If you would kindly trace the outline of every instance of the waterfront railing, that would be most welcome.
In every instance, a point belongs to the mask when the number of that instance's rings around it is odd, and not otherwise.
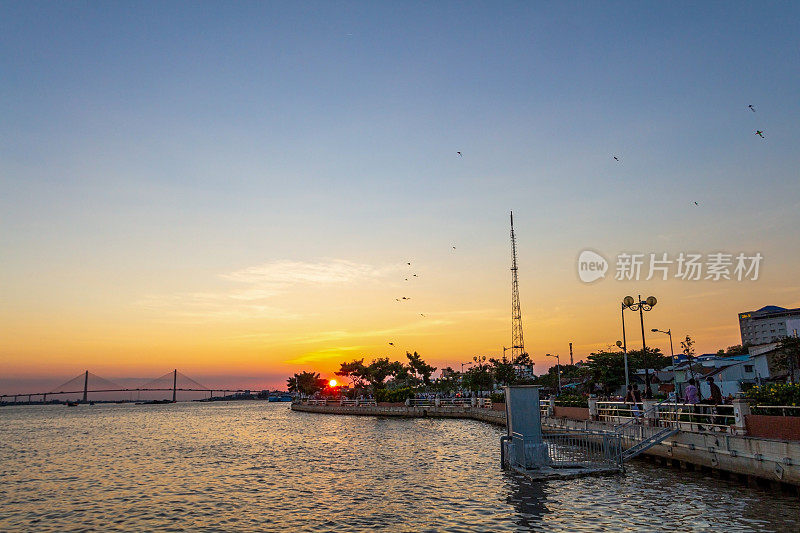
[[[598,420],[617,425],[624,424],[632,421],[646,425],[662,427],[669,427],[685,431],[716,431],[734,434],[735,418],[733,405],[692,404],[663,401],[645,411],[637,405],[624,402],[617,402],[597,401],[597,414]]]
[[[412,407],[433,408],[431,407],[458,408],[480,407],[487,408],[491,408],[492,404],[491,399],[487,398],[412,398],[407,401],[407,405]]]

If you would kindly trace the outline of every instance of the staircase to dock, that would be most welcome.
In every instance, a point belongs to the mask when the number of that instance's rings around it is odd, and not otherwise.
[[[671,427],[665,427],[655,433],[643,431],[645,427],[643,424],[662,402],[643,412],[640,415],[620,424],[614,426],[613,433],[619,436],[622,442],[628,444],[628,447],[622,451],[622,460],[625,461],[633,458],[679,432],[678,429]]]

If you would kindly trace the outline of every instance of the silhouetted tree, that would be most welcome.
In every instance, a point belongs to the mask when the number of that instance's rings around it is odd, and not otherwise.
[[[287,382],[288,388],[290,392],[298,392],[304,396],[310,396],[323,389],[324,389],[327,383],[325,379],[320,378],[319,373],[309,372],[304,371],[300,373],[296,373],[293,377],[288,379]]]
[[[421,376],[423,382],[426,386],[430,384],[430,378],[436,368],[424,362],[419,354],[416,351],[412,353],[406,352],[406,356],[409,361],[409,366],[412,372]]]

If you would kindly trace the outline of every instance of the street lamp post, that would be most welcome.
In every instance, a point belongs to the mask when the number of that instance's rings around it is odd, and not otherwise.
[[[561,376],[560,365],[560,359],[558,354],[553,355],[548,353],[546,356],[551,357],[555,357],[557,361],[557,367],[558,389],[558,393],[560,396],[561,392],[561,381],[560,374]]]
[[[676,364],[673,346],[672,336],[671,332],[671,328],[666,331],[659,330],[659,329],[654,328],[650,331],[666,334],[669,336],[670,344],[672,367],[673,365],[673,375],[674,385],[675,401],[677,404],[679,394],[677,381]]]
[[[644,302],[639,294],[638,302],[631,296],[626,296],[622,302],[623,316],[625,307],[635,312],[639,310],[641,327],[643,348],[643,358],[645,365],[645,380],[646,384],[645,399],[652,399],[651,381],[647,357],[647,351],[645,339],[645,332],[643,322],[643,311],[650,311],[657,303],[657,299],[653,296],[649,296]],[[624,326],[624,318],[623,323]]]
[[[624,316],[624,311],[626,307],[624,300],[621,304],[621,310],[622,330],[623,340],[616,343],[618,347],[622,347],[624,356],[625,374],[625,378],[626,392],[629,386],[629,374],[628,363],[627,350],[626,337]]]

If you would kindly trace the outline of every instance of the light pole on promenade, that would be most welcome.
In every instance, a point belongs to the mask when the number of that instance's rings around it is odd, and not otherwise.
[[[626,392],[629,385],[629,380],[628,361],[627,354],[626,345],[624,341],[620,341],[616,341],[616,346],[623,349],[624,358],[624,362],[625,382]],[[624,338],[624,326],[623,328],[623,340]],[[623,316],[623,327],[624,325],[624,314]]]
[[[645,337],[645,333],[643,321],[643,311],[650,311],[657,303],[657,299],[653,296],[649,296],[644,302],[639,294],[637,302],[632,296],[626,296],[622,302],[623,325],[624,327],[624,311],[626,308],[635,312],[639,310],[641,327],[643,351],[643,359],[645,366],[645,383],[646,381],[645,399],[652,399],[651,380],[649,370]]]
[[[664,331],[654,328],[651,331],[665,334],[669,336],[670,344],[672,367],[673,365],[673,371],[675,400],[677,404],[679,394],[677,382],[676,364],[673,346],[672,336],[671,329]]]
[[[560,361],[558,353],[554,355],[549,353],[545,356],[551,357],[555,357],[557,360],[557,366],[558,388],[558,393],[560,396],[561,392],[561,381],[560,374],[561,376],[560,365]]]

